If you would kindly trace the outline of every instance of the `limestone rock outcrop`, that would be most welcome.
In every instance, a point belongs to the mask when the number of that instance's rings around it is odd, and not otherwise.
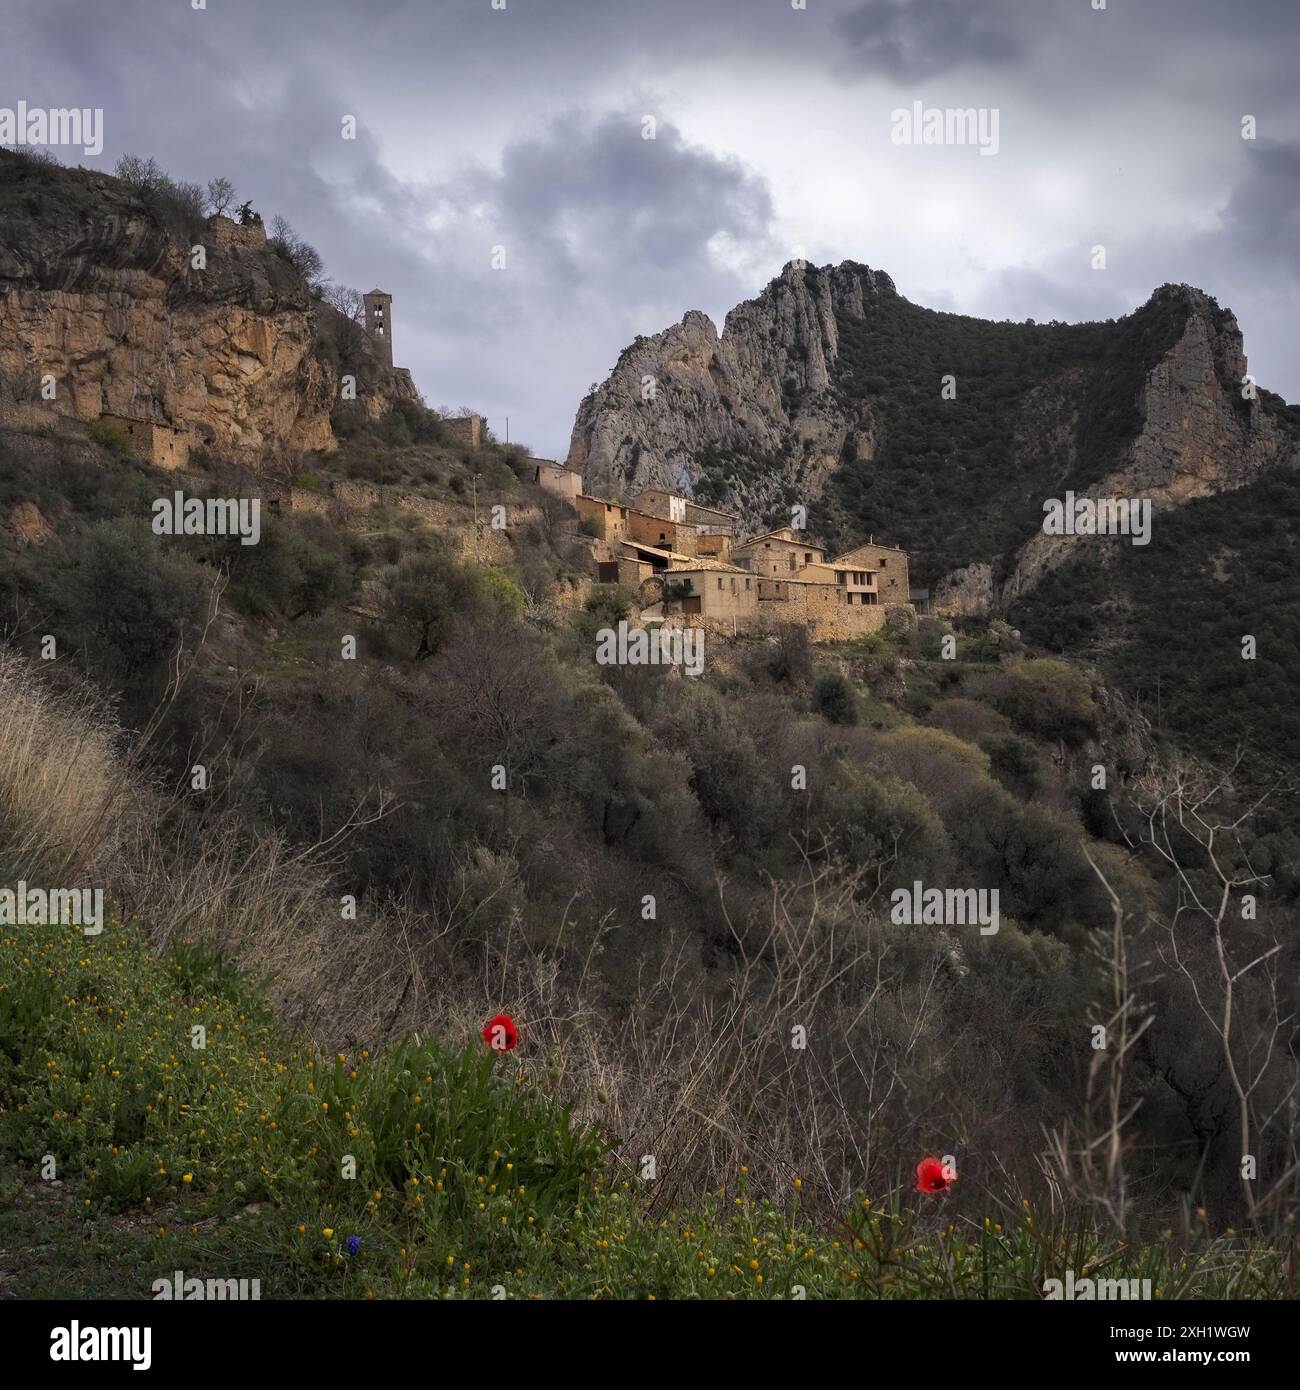
[[[358,400],[370,415],[384,414],[398,399],[419,399],[408,373],[387,370],[375,360],[363,332],[346,337],[353,360],[341,363],[333,311],[321,304],[297,270],[268,244],[259,224],[245,229],[222,217],[191,225],[166,218],[140,194],[116,178],[39,163],[0,152],[0,412],[15,419],[36,418],[43,410],[92,422],[103,413],[152,420],[180,429],[191,445],[214,447],[245,457],[269,451],[330,450],[335,446],[329,420],[344,370],[358,375]],[[195,268],[193,246],[202,246],[206,265]],[[54,399],[43,399],[53,381]]]
[[[856,420],[840,409],[829,392],[838,352],[837,310],[863,317],[865,300],[896,292],[888,276],[851,263],[814,274],[792,262],[761,296],[736,307],[727,316],[721,336],[707,314],[692,309],[680,323],[650,338],[638,338],[621,356],[608,380],[580,404],[567,461],[583,471],[586,488],[603,494],[655,486],[692,492],[705,470],[701,459],[734,455],[752,465],[730,487],[725,502],[753,520],[788,486],[815,493],[836,465]],[[852,447],[870,448],[866,438]]]
[[[1147,376],[1140,399],[1141,426],[1119,466],[1085,491],[1088,497],[1150,499],[1154,527],[1162,510],[1217,492],[1244,486],[1293,449],[1258,399],[1241,394],[1248,375],[1243,338],[1233,313],[1221,309],[1201,291],[1179,286],[1166,291],[1183,295],[1191,311],[1180,339]],[[1050,536],[1039,533],[1030,537],[1018,555],[1014,571],[998,595],[990,590],[988,606],[1004,606],[1032,587],[1049,569],[1077,555],[1080,544],[1096,547],[1108,541],[1076,536]]]
[[[729,312],[722,333],[698,310],[658,335],[636,339],[578,409],[568,458],[592,493],[631,496],[644,487],[670,488],[736,511],[752,531],[772,526],[790,502],[807,503],[822,538],[845,549],[881,534],[913,552],[913,581],[932,589],[936,610],[975,614],[1007,606],[1063,560],[1100,544],[1083,537],[1048,537],[1041,532],[1044,503],[1072,491],[1078,496],[1150,499],[1153,515],[1201,496],[1246,485],[1270,467],[1295,460],[1300,423],[1278,398],[1245,390],[1246,357],[1235,317],[1190,285],[1166,285],[1127,318],[1086,325],[993,323],[924,309],[905,300],[885,273],[847,262],[817,269],[792,263],[757,296]]]

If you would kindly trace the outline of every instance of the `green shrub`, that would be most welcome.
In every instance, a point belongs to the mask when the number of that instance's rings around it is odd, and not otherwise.
[[[950,858],[949,842],[942,821],[916,789],[892,775],[881,775],[858,768],[848,768],[827,800],[828,818],[837,849],[851,864],[865,871],[864,891],[870,893],[879,887],[886,892],[897,886],[909,886],[916,879],[932,882],[940,877]]]
[[[986,736],[980,740],[980,746],[988,755],[994,776],[1012,793],[1027,800],[1036,796],[1041,788],[1041,768],[1037,751],[1032,743],[1016,735],[1008,733]]]
[[[385,615],[414,641],[413,657],[422,658],[435,653],[447,638],[457,617],[474,618],[480,610],[482,602],[482,582],[478,573],[465,567],[443,550],[403,558],[393,572],[382,576],[386,586],[383,602]]]
[[[129,435],[119,426],[107,420],[99,420],[90,424],[87,428],[88,435],[103,447],[121,457],[131,457],[133,452],[133,443]]]
[[[501,568],[492,565],[485,572],[483,578],[484,595],[512,618],[517,618],[522,614],[526,602],[524,593],[517,583]]]
[[[1047,658],[1029,659],[1014,658],[1001,664],[996,672],[972,674],[963,684],[964,692],[989,701],[1023,731],[1044,738],[1061,740],[1077,746],[1095,733],[1096,713],[1091,684],[1083,674],[1065,663]]]
[[[812,708],[830,723],[851,726],[857,722],[857,697],[853,685],[841,672],[834,670],[824,670],[815,677],[812,689]]]
[[[160,542],[145,521],[121,518],[93,525],[79,541],[70,583],[81,624],[110,664],[130,670],[152,671],[175,651],[178,642],[191,637],[207,606],[204,576],[191,556]]]

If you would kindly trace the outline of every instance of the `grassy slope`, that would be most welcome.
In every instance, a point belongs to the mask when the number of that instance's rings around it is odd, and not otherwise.
[[[623,1174],[596,1133],[578,1129],[528,1076],[526,1038],[519,1053],[498,1058],[475,1039],[459,1052],[411,1040],[376,1056],[323,1057],[290,1042],[267,1011],[257,986],[193,945],[157,959],[137,926],[114,919],[98,939],[58,926],[6,927],[0,940],[0,1192],[0,1297],[142,1297],[177,1268],[190,1277],[260,1279],[263,1297],[494,1297],[600,1298],[893,1297],[1034,1298],[1045,1278],[1092,1269],[1107,1278],[1150,1278],[1161,1297],[1291,1297],[1283,1242],[1212,1239],[1197,1228],[1132,1250],[1100,1238],[1074,1217],[1027,1209],[948,1225],[942,1197],[899,1196],[839,1213],[802,1208],[799,1190],[782,1209],[749,1193],[743,1170],[734,1188],[657,1219],[649,1214],[634,1174]],[[53,1154],[59,1183],[43,1182],[35,1165]],[[190,1029],[207,1028],[207,1048],[190,1047]],[[348,1153],[357,1159],[354,1180],[340,1177]]]

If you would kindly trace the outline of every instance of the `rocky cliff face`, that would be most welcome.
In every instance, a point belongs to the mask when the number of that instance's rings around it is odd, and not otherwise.
[[[758,297],[729,312],[721,336],[706,314],[691,310],[680,323],[651,338],[640,338],[622,354],[612,376],[580,405],[569,452],[569,465],[582,468],[587,488],[602,493],[657,486],[694,492],[713,465],[733,459],[742,465],[726,493],[727,503],[755,521],[790,487],[819,493],[856,424],[829,393],[838,355],[840,313],[863,317],[865,301],[895,292],[890,277],[850,263],[813,276],[793,263]]]
[[[757,298],[733,309],[720,336],[707,316],[692,310],[678,325],[628,347],[608,380],[580,404],[568,458],[595,493],[632,493],[644,486],[672,487],[737,510],[752,527],[775,523],[792,500],[808,504],[814,531],[845,547],[873,533],[914,552],[913,577],[956,611],[978,612],[1009,603],[1067,556],[1078,554],[1079,538],[1042,536],[1043,501],[1064,495],[1151,498],[1154,512],[1212,492],[1241,486],[1296,455],[1295,413],[1276,398],[1242,399],[1245,353],[1234,317],[1197,289],[1167,285],[1131,317],[1102,324],[1000,324],[929,311],[902,299],[888,276],[852,262],[835,267],[788,267]]]
[[[1258,401],[1241,395],[1247,371],[1243,339],[1235,318],[1198,290],[1178,287],[1189,308],[1185,329],[1174,346],[1160,358],[1143,383],[1140,404],[1141,427],[1114,469],[1085,491],[1092,498],[1150,498],[1154,527],[1162,511],[1195,498],[1244,486],[1259,477],[1269,466],[1294,455],[1294,443]],[[996,591],[991,587],[984,607],[1009,604],[1033,587],[1045,573],[1077,555],[1080,545],[1099,548],[1108,542],[1091,538],[1039,534],[1031,536],[1020,551],[1010,578]],[[964,585],[960,582],[952,586],[959,595]]]
[[[49,409],[90,422],[105,413],[156,420],[183,431],[191,442],[246,455],[279,450],[331,450],[335,444],[329,421],[343,370],[358,375],[358,400],[372,416],[385,412],[398,399],[418,396],[408,374],[382,369],[360,334],[352,335],[354,360],[339,364],[331,311],[320,305],[296,269],[267,245],[260,227],[245,230],[222,218],[187,226],[170,223],[148,201],[115,178],[59,168],[0,153],[0,412],[22,419]],[[54,401],[42,400],[42,379],[54,378]],[[193,266],[193,245],[203,246],[207,265]]]

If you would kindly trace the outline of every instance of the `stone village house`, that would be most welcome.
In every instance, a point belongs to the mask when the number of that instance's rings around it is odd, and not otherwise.
[[[596,575],[599,582],[624,584],[640,596],[642,620],[709,627],[725,632],[760,631],[793,622],[805,625],[815,641],[848,638],[883,628],[889,609],[902,605],[911,617],[907,554],[899,548],[870,543],[828,560],[824,548],[786,527],[738,541],[739,519],[733,515],[657,488],[638,492],[630,504],[577,491],[570,500],[596,540]],[[570,479],[549,483],[539,468],[535,480],[552,492],[574,487]]]

